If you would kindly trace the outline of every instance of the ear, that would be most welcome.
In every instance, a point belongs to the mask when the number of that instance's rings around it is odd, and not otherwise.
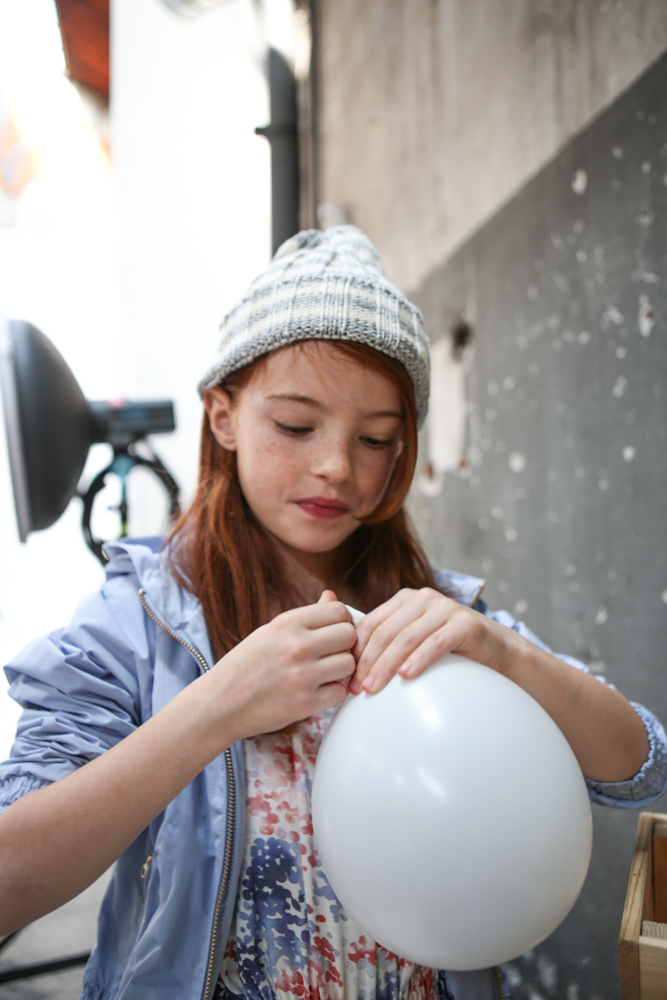
[[[226,450],[235,451],[237,447],[232,403],[230,395],[220,387],[214,387],[204,392],[203,401],[207,413],[212,434],[219,445]]]

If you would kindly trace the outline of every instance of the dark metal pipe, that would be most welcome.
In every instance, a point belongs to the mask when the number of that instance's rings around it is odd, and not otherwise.
[[[272,208],[272,245],[274,254],[282,243],[298,231],[300,202],[299,177],[297,91],[294,74],[288,62],[280,52],[272,48],[268,52],[268,68],[271,120],[268,126],[255,128],[256,133],[267,138],[271,146]]]

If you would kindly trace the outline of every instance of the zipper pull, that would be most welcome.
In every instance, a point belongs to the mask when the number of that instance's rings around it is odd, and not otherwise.
[[[144,863],[141,868],[141,879],[145,879],[147,875],[151,860],[153,859],[153,855],[149,855]]]

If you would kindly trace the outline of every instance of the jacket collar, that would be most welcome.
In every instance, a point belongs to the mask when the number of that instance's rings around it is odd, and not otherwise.
[[[127,539],[106,543],[103,548],[109,560],[105,569],[107,581],[119,576],[135,576],[137,592],[142,589],[150,607],[161,621],[199,651],[209,665],[213,665],[213,655],[200,603],[190,592],[180,586],[169,570],[165,545],[166,539],[162,536]]]
[[[440,569],[433,567],[433,571],[437,586],[445,588],[459,603],[472,607],[480,596],[486,582],[484,579],[452,571]]]

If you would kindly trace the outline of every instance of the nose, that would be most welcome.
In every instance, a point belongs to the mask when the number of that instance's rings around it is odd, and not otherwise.
[[[330,439],[320,443],[313,460],[312,471],[314,475],[333,483],[339,483],[348,480],[352,474],[352,458],[348,442],[341,439]]]

